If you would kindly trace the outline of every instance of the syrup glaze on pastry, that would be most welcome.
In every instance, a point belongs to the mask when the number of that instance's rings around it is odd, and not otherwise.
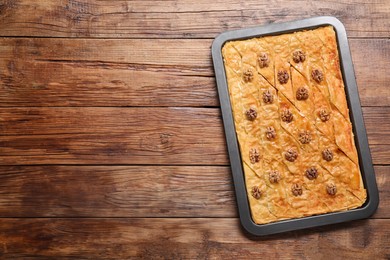
[[[252,219],[258,224],[263,224],[277,221],[357,208],[365,202],[367,196],[363,184],[360,172],[340,67],[335,33],[333,27],[325,26],[313,30],[301,31],[287,34],[227,42],[222,50],[236,132],[239,143]]]

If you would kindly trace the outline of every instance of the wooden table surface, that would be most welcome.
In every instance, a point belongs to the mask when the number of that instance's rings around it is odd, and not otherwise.
[[[178,0],[161,1],[139,0],[131,1],[109,0],[0,0],[0,258],[91,258],[202,259],[276,258],[313,259],[353,258],[358,259],[390,259],[390,55],[390,4],[388,0],[366,1],[354,0],[338,1]],[[245,234],[239,223],[212,64],[210,47],[214,37],[225,30],[312,17],[320,15],[333,15],[340,19],[347,29],[381,200],[378,210],[370,219],[258,238]]]

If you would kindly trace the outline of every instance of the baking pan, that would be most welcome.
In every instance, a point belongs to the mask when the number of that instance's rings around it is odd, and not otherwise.
[[[240,219],[242,226],[250,233],[254,235],[260,236],[307,228],[315,227],[366,218],[373,214],[377,208],[379,203],[379,197],[365,128],[362,113],[352,61],[347,39],[346,31],[342,23],[335,17],[324,16],[283,23],[273,24],[257,27],[225,32],[217,36],[212,45],[212,55],[221,108],[225,132],[235,189]],[[327,25],[333,26],[336,32],[340,62],[350,114],[359,160],[362,177],[367,194],[367,201],[359,208],[350,210],[281,221],[258,225],[252,221],[247,195],[240,153],[233,118],[227,83],[222,55],[222,47],[226,42],[234,40],[241,40],[256,37],[284,34],[307,29],[313,29]]]

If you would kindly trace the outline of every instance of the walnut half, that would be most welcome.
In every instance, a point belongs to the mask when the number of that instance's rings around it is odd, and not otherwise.
[[[299,133],[299,138],[298,136],[299,141],[303,144],[307,144],[311,142],[311,136],[310,131],[304,130]]]
[[[329,120],[330,118],[330,112],[329,112],[325,109],[320,109],[319,114],[319,116],[322,122],[325,122]]]
[[[257,148],[251,148],[249,152],[249,155],[250,161],[252,164],[256,163],[260,161],[260,156],[259,152]]]
[[[296,196],[301,196],[303,193],[303,189],[301,184],[297,183],[296,183],[292,185],[291,190],[293,195]]]
[[[314,80],[318,83],[321,83],[323,80],[323,73],[318,69],[313,69],[311,75]]]
[[[243,79],[245,82],[249,82],[252,81],[254,76],[252,71],[249,69],[243,73]]]
[[[273,170],[269,172],[269,181],[272,183],[277,183],[281,180],[281,176],[280,172],[276,170]]]
[[[259,66],[261,68],[268,67],[270,62],[269,58],[267,53],[261,53],[258,58]]]
[[[286,160],[292,162],[293,162],[297,159],[298,155],[297,151],[295,149],[291,148],[290,148],[285,152],[285,156],[284,154]]]
[[[303,87],[299,87],[297,90],[296,95],[296,99],[299,100],[307,100],[309,96],[309,92],[307,88]]]
[[[326,187],[327,193],[330,195],[334,196],[337,192],[337,188],[335,184],[333,183],[328,183]]]
[[[333,158],[333,152],[329,149],[328,148],[322,151],[322,155],[323,159],[327,161],[331,161]]]
[[[266,128],[266,137],[268,140],[272,140],[276,138],[276,132],[273,126],[270,126]]]
[[[283,110],[282,108],[281,117],[282,121],[289,123],[290,122],[293,120],[293,115],[291,111],[289,110],[291,109],[284,108]]]
[[[265,90],[263,93],[263,99],[264,103],[270,104],[273,103],[274,98],[273,95],[270,90]]]
[[[277,74],[278,82],[279,80],[280,84],[285,84],[287,83],[289,79],[289,75],[287,71],[285,70],[279,70]]]
[[[247,119],[251,121],[255,120],[257,116],[257,112],[255,108],[254,107],[250,107],[250,109],[245,112]]]
[[[300,50],[296,50],[298,51],[293,52],[293,60],[295,63],[304,62],[306,57],[305,58],[305,54]]]
[[[257,200],[261,198],[262,193],[259,187],[257,186],[253,186],[251,191],[251,195],[256,199],[257,199]]]
[[[318,176],[318,169],[317,171],[316,167],[313,166],[313,167],[308,168],[305,172],[307,178],[310,180],[316,179]]]

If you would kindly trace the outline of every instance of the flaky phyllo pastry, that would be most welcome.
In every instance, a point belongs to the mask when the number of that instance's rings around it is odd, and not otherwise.
[[[248,198],[254,223],[261,224],[282,220],[351,209],[361,206],[367,199],[360,172],[356,147],[354,141],[339,60],[335,33],[331,25],[313,30],[303,31],[287,34],[227,42],[222,49],[236,132],[239,143],[244,172]]]

